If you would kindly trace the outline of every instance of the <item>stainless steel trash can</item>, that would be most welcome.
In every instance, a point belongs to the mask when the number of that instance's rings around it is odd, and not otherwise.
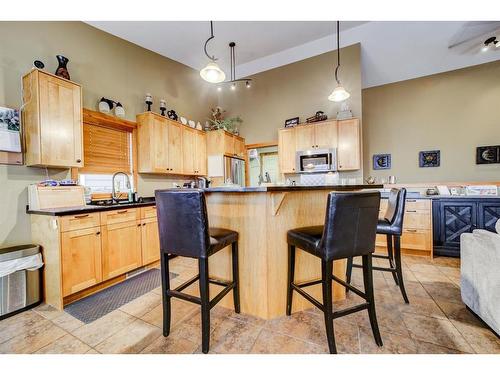
[[[0,278],[0,320],[37,305],[42,301],[42,270],[39,268],[34,270],[21,269]],[[5,263],[36,255],[40,253],[40,246],[36,245],[23,245],[0,249],[0,263]]]

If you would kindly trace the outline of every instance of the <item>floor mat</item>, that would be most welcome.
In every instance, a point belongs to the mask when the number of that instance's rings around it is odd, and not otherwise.
[[[154,268],[137,275],[118,284],[112,286],[97,293],[77,301],[65,307],[64,311],[86,324],[90,323],[115,310],[127,303],[147,293],[161,285],[161,270]],[[170,277],[171,280],[179,275],[171,272]]]

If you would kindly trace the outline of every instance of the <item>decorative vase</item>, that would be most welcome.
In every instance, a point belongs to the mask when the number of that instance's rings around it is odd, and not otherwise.
[[[68,71],[67,68],[67,64],[69,61],[69,59],[61,55],[56,55],[59,64],[55,74],[57,76],[70,80],[70,76]]]

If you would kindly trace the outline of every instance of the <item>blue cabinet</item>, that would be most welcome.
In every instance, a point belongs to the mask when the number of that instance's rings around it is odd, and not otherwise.
[[[492,198],[438,198],[433,201],[433,232],[434,254],[439,255],[460,257],[460,235],[463,233],[469,233],[478,228],[495,231],[494,227],[496,222],[500,217],[500,199]]]

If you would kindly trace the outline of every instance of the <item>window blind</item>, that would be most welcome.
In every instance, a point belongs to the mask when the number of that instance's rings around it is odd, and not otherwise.
[[[92,124],[84,123],[83,129],[84,149],[84,167],[79,169],[80,173],[113,173],[118,172],[131,173],[132,169],[131,162],[131,133],[124,130],[114,129]]]

